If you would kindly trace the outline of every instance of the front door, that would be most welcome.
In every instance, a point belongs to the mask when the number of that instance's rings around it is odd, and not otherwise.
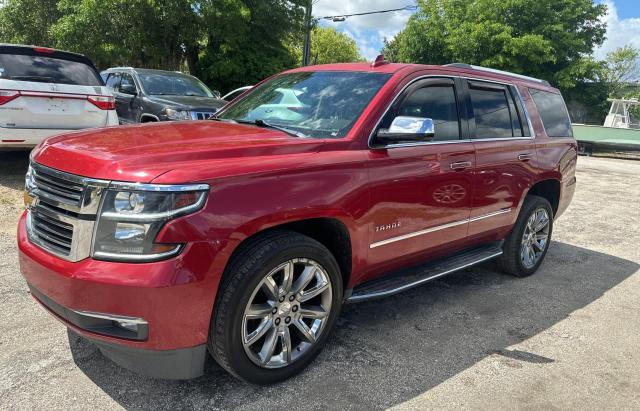
[[[138,111],[136,105],[137,93],[139,92],[131,75],[127,73],[122,73],[120,82],[117,91],[114,93],[116,102],[116,109],[120,122],[126,124],[134,123],[138,122],[137,115]]]
[[[461,121],[462,105],[458,100],[456,82],[451,78],[429,78],[415,82],[393,103],[374,134],[380,129],[388,129],[394,118],[398,116],[425,118],[433,120],[435,134],[423,141],[377,145],[374,136],[368,162],[371,187],[371,210],[369,260],[371,265],[385,265],[393,261],[425,253],[464,242],[467,237],[468,219],[470,215],[475,158],[473,143],[468,140],[466,133],[466,124]]]

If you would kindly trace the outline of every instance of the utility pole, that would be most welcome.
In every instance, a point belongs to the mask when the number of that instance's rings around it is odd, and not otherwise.
[[[302,66],[306,66],[309,65],[311,44],[310,43],[312,20],[312,0],[307,0],[307,3],[305,15],[305,34],[303,50],[302,59]]]

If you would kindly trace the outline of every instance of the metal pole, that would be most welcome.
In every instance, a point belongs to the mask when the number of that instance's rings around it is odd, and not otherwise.
[[[312,5],[312,0],[307,0],[307,5],[305,15],[305,34],[303,50],[302,61],[303,66],[309,65],[310,57],[310,46],[311,27]]]

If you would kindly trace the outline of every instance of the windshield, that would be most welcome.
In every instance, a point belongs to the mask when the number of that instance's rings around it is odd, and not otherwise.
[[[319,71],[290,73],[277,76],[252,90],[244,97],[216,117],[243,122],[261,120],[275,126],[280,126],[299,131],[308,137],[328,138],[333,137],[337,138],[345,136],[373,97],[389,78],[389,74],[358,72]]]
[[[152,95],[173,95],[186,96],[209,97],[214,97],[212,92],[208,89],[206,85],[194,77],[178,73],[140,73],[139,77],[142,83],[143,87],[147,94]]]
[[[93,68],[86,64],[80,62],[67,60],[59,58],[25,54],[0,54],[0,79],[8,79],[22,81],[53,83],[64,84],[88,86],[102,86],[102,82],[97,73]]]

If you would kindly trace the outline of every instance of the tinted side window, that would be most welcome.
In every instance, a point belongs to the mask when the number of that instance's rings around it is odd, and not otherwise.
[[[404,99],[402,103],[394,113],[389,113],[382,123],[382,128],[388,128],[393,120],[397,116],[405,116],[429,118],[433,120],[435,133],[434,137],[431,141],[459,140],[460,136],[460,130],[456,99],[455,91],[453,85],[442,85],[432,85],[423,87],[416,90]]]
[[[108,87],[110,91],[114,92],[118,88],[120,80],[120,74],[116,73],[110,73],[108,77],[106,82],[106,86]]]
[[[136,88],[134,81],[131,75],[124,73],[122,75],[122,79],[120,85],[120,87],[128,85],[130,85],[135,88]]]
[[[573,137],[570,120],[563,100],[562,95],[534,89],[528,89],[531,95],[537,108],[544,126],[546,134],[551,137]]]
[[[513,127],[512,115],[506,89],[501,87],[481,88],[472,86],[469,90],[475,119],[476,129],[476,138],[506,138],[514,136]]]

